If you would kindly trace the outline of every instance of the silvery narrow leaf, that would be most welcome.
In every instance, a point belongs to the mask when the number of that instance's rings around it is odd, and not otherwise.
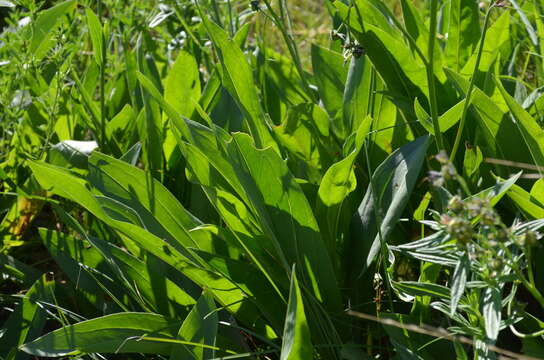
[[[482,313],[484,317],[485,325],[485,331],[487,336],[489,340],[494,341],[496,340],[500,329],[501,313],[501,295],[500,290],[494,287],[489,287],[484,290],[483,294],[482,305]]]
[[[457,308],[460,299],[464,292],[466,285],[468,274],[470,270],[470,263],[469,258],[467,253],[465,252],[463,256],[459,260],[455,268],[453,275],[451,289],[450,316],[453,316]]]
[[[13,2],[5,0],[0,0],[0,7],[3,7],[12,8],[16,6]]]

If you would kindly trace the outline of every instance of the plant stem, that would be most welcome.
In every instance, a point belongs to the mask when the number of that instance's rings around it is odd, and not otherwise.
[[[470,105],[472,93],[474,86],[476,77],[481,59],[482,54],[489,21],[490,14],[495,5],[491,5],[487,11],[485,16],[484,25],[478,50],[477,57],[474,67],[469,86],[467,93],[465,97],[465,101],[462,114],[459,125],[454,144],[452,151],[450,155],[450,161],[454,161],[460,144],[462,135],[464,128],[469,105]]]
[[[438,121],[438,114],[434,73],[434,52],[437,27],[437,16],[438,8],[437,6],[438,0],[431,0],[431,13],[428,49],[428,61],[426,65],[427,79],[429,91],[429,96],[431,117],[438,148],[439,151],[445,149],[442,135]]]
[[[105,102],[105,79],[106,49],[104,32],[104,28],[101,21],[100,23],[102,27],[101,31],[102,41],[102,48],[101,50],[103,55],[101,64],[99,64],[100,68],[100,95],[99,93],[100,100],[100,104],[101,138],[101,145],[105,147],[107,142],[106,135],[106,125]],[[98,0],[97,9],[97,15],[101,20],[102,16],[102,0]]]

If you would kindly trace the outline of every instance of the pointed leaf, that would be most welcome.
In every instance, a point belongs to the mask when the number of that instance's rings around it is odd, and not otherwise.
[[[280,360],[309,360],[313,359],[313,349],[310,332],[306,319],[301,293],[296,276],[295,267],[293,267],[291,278],[291,284],[289,298],[282,343],[282,347],[280,356]]]

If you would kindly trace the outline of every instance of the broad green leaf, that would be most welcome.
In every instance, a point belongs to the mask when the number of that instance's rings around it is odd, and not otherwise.
[[[224,305],[235,304],[227,308],[235,314],[243,307],[245,311],[240,312],[237,316],[244,321],[250,323],[258,310],[248,303],[243,293],[227,279],[221,277],[195,264],[194,256],[190,250],[174,246],[165,239],[157,236],[136,225],[111,218],[101,206],[99,202],[87,187],[86,181],[61,168],[38,162],[31,162],[30,166],[39,183],[47,190],[80,204],[98,218],[131,240],[144,250],[154,255],[165,263],[178,270],[201,287],[209,287],[220,304]]]
[[[516,121],[515,123],[519,129],[523,139],[527,145],[535,165],[544,166],[544,131],[533,117],[531,117],[515,99],[510,96],[503,86],[500,80],[495,79],[495,83],[499,89],[508,106]]]
[[[450,314],[451,317],[455,312],[460,299],[464,292],[467,280],[468,275],[470,270],[470,261],[467,253],[465,252],[460,258],[458,263],[455,268],[452,279],[451,286]]]
[[[473,53],[480,38],[480,21],[478,5],[475,1],[467,0],[450,0],[448,3],[448,15],[449,15],[447,32],[448,36],[445,48],[445,58],[447,62],[447,66],[457,72],[463,68],[469,57]]]
[[[538,203],[533,201],[529,193],[519,186],[513,185],[507,193],[508,196],[525,215],[535,219],[539,219],[544,218],[544,207]]]
[[[274,132],[278,143],[284,146],[298,161],[299,167],[307,179],[313,183],[320,183],[323,172],[332,164],[334,156],[339,150],[330,142],[329,127],[329,120],[325,111],[319,106],[312,104],[300,104],[289,109],[286,117],[284,121],[280,126],[274,127]]]
[[[188,212],[170,192],[158,181],[149,177],[145,172],[123,161],[95,152],[89,160],[89,173],[88,178],[89,182],[103,193],[116,199],[136,211],[150,232],[154,232],[153,228],[157,230],[157,234],[162,234],[166,230],[172,238],[179,242],[184,246],[197,246],[187,233],[191,229],[198,226],[202,223]]]
[[[0,356],[7,357],[10,352],[15,351],[19,346],[28,341],[35,339],[41,332],[46,322],[47,314],[43,305],[39,304],[40,301],[47,302],[52,302],[55,283],[52,281],[48,281],[44,275],[38,279],[26,293],[18,305],[9,316],[2,325],[2,334],[0,338]],[[23,353],[17,353],[12,359],[18,360],[28,358]]]
[[[21,349],[31,355],[43,357],[59,357],[89,353],[139,353],[168,355],[172,352],[173,343],[167,342],[161,342],[145,339],[149,337],[170,340],[176,338],[176,332],[180,325],[180,320],[172,320],[156,314],[146,313],[119,313],[105,316],[69,325],[49,333],[29,343],[23,345]]]
[[[483,75],[488,72],[499,54],[502,46],[510,40],[510,20],[511,16],[508,12],[504,12],[489,28],[486,35],[482,56],[479,64],[478,71]],[[468,77],[472,75],[476,61],[478,46],[474,48],[474,52],[464,65],[460,72],[461,75]]]
[[[468,178],[472,178],[479,173],[480,167],[483,161],[483,156],[481,151],[478,146],[474,147],[475,146],[469,147],[467,145],[465,152],[463,164],[463,172]]]
[[[375,73],[371,63],[364,57],[357,58],[353,57],[350,62],[349,70],[347,76],[346,84],[343,96],[343,111],[345,127],[352,133],[358,129],[361,122],[372,112],[373,88],[373,78]]]
[[[104,38],[102,28],[100,21],[94,12],[89,8],[84,11],[86,11],[87,22],[92,43],[94,55],[96,62],[99,66],[104,66]]]
[[[443,114],[438,119],[440,130],[443,133],[447,131],[459,121],[462,115],[465,99],[463,99]],[[431,117],[420,104],[416,97],[414,104],[414,110],[417,117],[421,125],[432,135],[434,135],[434,128],[432,122]]]
[[[343,139],[349,135],[351,128],[345,125],[342,113],[344,88],[348,72],[344,65],[344,61],[342,55],[317,45],[312,45],[311,52],[312,66],[320,97],[324,106],[327,111],[332,122],[332,126],[337,136]]]
[[[246,55],[242,51],[238,45],[232,40],[228,39],[227,33],[217,25],[209,20],[203,15],[203,21],[206,29],[218,51],[223,70],[222,78],[223,84],[236,101],[246,118],[247,125],[259,148],[270,146],[278,148],[271,136],[268,121],[264,112],[261,106],[254,82],[252,71],[246,59]]]
[[[428,45],[428,41],[429,35],[428,27],[421,18],[420,14],[411,1],[407,0],[401,0],[400,3],[402,10],[402,17],[406,30],[410,35],[416,42],[417,46],[422,50],[426,49]]]
[[[222,135],[219,128],[214,127],[213,130],[195,122],[187,121],[193,142],[188,144],[178,136],[178,142],[187,161],[188,176],[191,181],[200,184],[207,196],[238,241],[240,247],[267,278],[272,287],[282,296],[276,281],[283,278],[287,280],[287,276],[274,276],[270,275],[271,270],[281,271],[282,266],[278,267],[276,263],[287,264],[285,256],[275,238],[265,236],[260,228],[253,212],[253,207],[250,198],[254,193],[248,191],[241,183],[234,168],[235,164],[230,160],[225,148],[227,143],[232,141],[229,135]],[[277,257],[273,259],[270,255],[276,253]],[[179,128],[176,122],[174,127]]]
[[[70,168],[74,167],[81,169],[87,169],[88,157],[94,150],[98,148],[96,141],[82,141],[66,140],[54,145],[50,148],[48,156],[49,163]]]
[[[172,360],[188,358],[204,360],[214,358],[214,349],[216,340],[218,324],[218,315],[215,308],[215,304],[213,298],[210,293],[205,291],[184,320],[178,333],[178,339],[186,341],[206,345],[210,348],[192,346],[188,346],[181,344],[177,344],[173,346],[170,356]]]
[[[372,119],[368,116],[362,121],[360,126],[355,135],[356,139],[355,147],[349,155],[340,161],[332,165],[325,174],[319,186],[315,212],[324,238],[332,258],[336,258],[336,243],[338,239],[346,229],[342,229],[342,224],[348,225],[349,218],[350,214],[346,214],[344,210],[351,210],[350,208],[344,209],[344,202],[350,193],[356,189],[357,181],[353,168],[358,155],[361,150],[372,123]]]
[[[90,268],[96,268],[107,259],[114,262],[116,267],[120,270],[126,279],[130,279],[131,285],[135,286],[138,296],[142,297],[153,310],[158,311],[165,315],[177,316],[184,311],[188,311],[187,307],[195,303],[195,300],[162,274],[159,278],[154,275],[145,263],[112,244],[95,238],[91,239],[93,247],[87,248],[84,243],[70,236],[50,230],[41,230],[40,234],[44,243],[50,252],[75,284],[86,289],[91,293],[100,289],[95,283],[95,279],[87,275],[84,270],[80,268],[80,263]],[[112,281],[112,289],[119,285]],[[112,276],[113,272],[107,275]],[[124,288],[125,292],[129,289]]]
[[[429,136],[424,136],[403,146],[390,155],[375,171],[365,196],[352,220],[352,247],[348,247],[355,265],[357,276],[369,267],[379,252],[382,244],[387,242],[389,236],[396,225],[407,203],[420,172],[429,143]]]
[[[255,148],[250,137],[245,134],[234,134],[232,142],[228,145],[230,158],[236,165],[237,174],[246,190],[250,194],[250,200],[265,234],[274,239],[274,243],[280,247],[276,250],[286,255],[288,263],[295,263],[300,264],[301,279],[306,287],[310,288],[317,299],[325,303],[326,307],[333,311],[337,311],[340,305],[339,292],[331,260],[325,246],[311,208],[303,192],[292,176],[282,159],[271,149],[260,150]]]
[[[301,291],[298,284],[295,268],[294,266],[291,275],[291,282],[290,291],[282,343],[282,347],[280,356],[280,360],[309,360],[313,359],[313,347],[309,328],[306,319]]]
[[[168,103],[181,115],[188,118],[192,115],[196,104],[200,98],[201,92],[200,80],[199,76],[198,65],[193,55],[186,51],[180,51],[165,80],[164,100]]]
[[[32,27],[32,35],[30,42],[29,49],[37,59],[42,58],[53,44],[51,40],[53,31],[58,23],[63,17],[66,14],[75,9],[77,2],[74,0],[69,0],[60,3],[39,13],[37,18]]]
[[[150,93],[150,86],[145,86],[139,74],[143,74],[148,81],[152,84],[153,89],[156,89],[160,93],[162,98],[163,91],[161,78],[158,72],[157,66],[152,55],[145,52],[144,46],[142,46],[142,36],[147,35],[144,33],[140,35],[138,46],[136,48],[136,76],[140,82],[138,89],[142,106],[140,114],[137,118],[137,126],[139,137],[142,141],[143,157],[145,167],[155,178],[160,179],[164,176],[162,171],[164,159],[163,147],[157,144],[163,144],[164,138],[164,132],[166,125],[163,120],[160,110],[160,103],[154,95]]]
[[[530,193],[530,197],[532,201],[538,204],[543,207],[544,207],[544,179],[541,178],[536,181],[531,188]]]
[[[490,157],[515,161],[527,162],[531,160],[530,153],[525,143],[518,127],[511,119],[508,113],[500,108],[495,101],[478,88],[474,86],[472,94],[471,105],[475,110],[471,113],[476,120],[477,132],[483,143],[472,140],[472,143],[481,147],[484,157]],[[446,69],[446,73],[450,79],[465,97],[470,83],[460,75],[450,70]],[[467,123],[467,127],[472,125]]]

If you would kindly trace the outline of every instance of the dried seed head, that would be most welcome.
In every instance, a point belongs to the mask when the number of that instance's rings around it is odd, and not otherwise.
[[[535,232],[529,230],[520,236],[516,238],[516,242],[518,246],[523,247],[527,246],[528,247],[532,247],[538,244],[538,239]]]
[[[499,258],[495,258],[497,259],[493,259],[490,263],[489,261],[489,265],[492,270],[499,271],[503,268],[504,264],[504,262]]]
[[[448,209],[452,211],[457,214],[461,212],[465,209],[465,206],[462,200],[459,196],[456,195],[451,198],[448,203]]]
[[[427,177],[431,184],[436,187],[440,187],[444,185],[444,177],[443,177],[441,172],[431,170],[431,171],[428,172],[428,177]]]
[[[441,150],[435,157],[435,158],[438,162],[442,164],[446,164],[449,163],[449,158],[447,154],[444,150]]]
[[[449,222],[447,226],[447,230],[450,235],[457,240],[459,245],[465,245],[469,243],[472,239],[473,231],[472,227],[469,221],[463,218],[455,217],[457,218],[452,218]]]
[[[441,172],[443,177],[448,180],[449,179],[453,178],[456,174],[456,170],[454,166],[450,163],[447,163],[441,167]]]
[[[345,41],[345,35],[341,33],[335,29],[334,29],[330,31],[330,39],[333,41]]]

